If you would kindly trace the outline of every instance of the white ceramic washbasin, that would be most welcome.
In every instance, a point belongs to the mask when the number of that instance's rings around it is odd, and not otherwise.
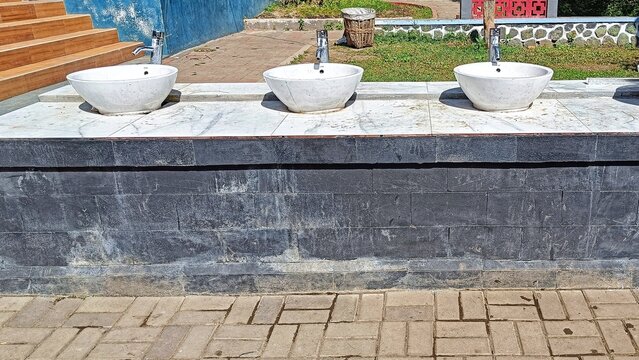
[[[263,75],[268,85],[281,102],[285,104],[291,112],[302,113],[317,112],[342,109],[354,93],[362,77],[364,71],[361,67],[344,64],[325,63],[318,66],[314,64],[304,64],[284,66],[266,71]]]
[[[102,114],[108,115],[138,113],[146,113],[158,109],[169,94],[176,82],[178,70],[172,66],[149,64],[139,64],[135,65],[123,65],[90,69],[69,74],[67,78],[69,82],[82,98],[95,108]]]
[[[471,101],[475,108],[486,111],[511,111],[528,109],[549,83],[553,75],[553,70],[546,67],[532,64],[508,62],[502,62],[497,67],[488,62],[475,63],[458,66],[454,70],[457,80],[465,94]]]

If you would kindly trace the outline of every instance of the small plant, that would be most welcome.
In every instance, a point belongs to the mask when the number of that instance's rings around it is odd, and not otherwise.
[[[306,57],[307,57],[309,53],[310,52],[306,51],[305,52],[297,56],[292,60],[290,64],[299,64],[303,63]]]
[[[305,29],[305,23],[304,19],[301,19],[301,17],[298,21],[299,29],[300,31],[304,31]]]
[[[342,30],[344,29],[344,25],[341,22],[329,21],[324,24],[324,29],[329,31],[336,30]]]
[[[568,43],[570,44],[574,43],[575,40],[577,36],[577,34],[574,30],[569,32],[566,35]]]

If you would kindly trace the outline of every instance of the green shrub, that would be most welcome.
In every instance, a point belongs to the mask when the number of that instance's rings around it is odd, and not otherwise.
[[[559,16],[639,16],[639,0],[559,0]]]

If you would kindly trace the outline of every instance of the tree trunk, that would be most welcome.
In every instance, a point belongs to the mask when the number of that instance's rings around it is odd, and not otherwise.
[[[485,0],[483,4],[483,9],[484,31],[484,35],[487,45],[490,46],[490,29],[495,28],[495,0]]]

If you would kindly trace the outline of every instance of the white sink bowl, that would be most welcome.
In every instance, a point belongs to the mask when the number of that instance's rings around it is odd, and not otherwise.
[[[291,112],[304,113],[318,112],[342,109],[354,93],[363,75],[363,69],[354,65],[326,63],[318,66],[314,64],[302,64],[279,67],[266,71],[263,75],[268,85],[281,102],[285,104]]]
[[[457,80],[465,94],[471,101],[475,108],[486,111],[514,111],[528,109],[549,83],[553,75],[553,70],[549,68],[532,64],[508,62],[502,62],[497,67],[488,62],[475,63],[458,66],[454,70]]]
[[[178,70],[172,66],[149,64],[141,64],[137,65],[123,65],[90,69],[69,74],[67,78],[69,82],[82,98],[95,108],[102,114],[109,115],[139,113],[147,113],[159,108],[170,93],[176,81]]]

